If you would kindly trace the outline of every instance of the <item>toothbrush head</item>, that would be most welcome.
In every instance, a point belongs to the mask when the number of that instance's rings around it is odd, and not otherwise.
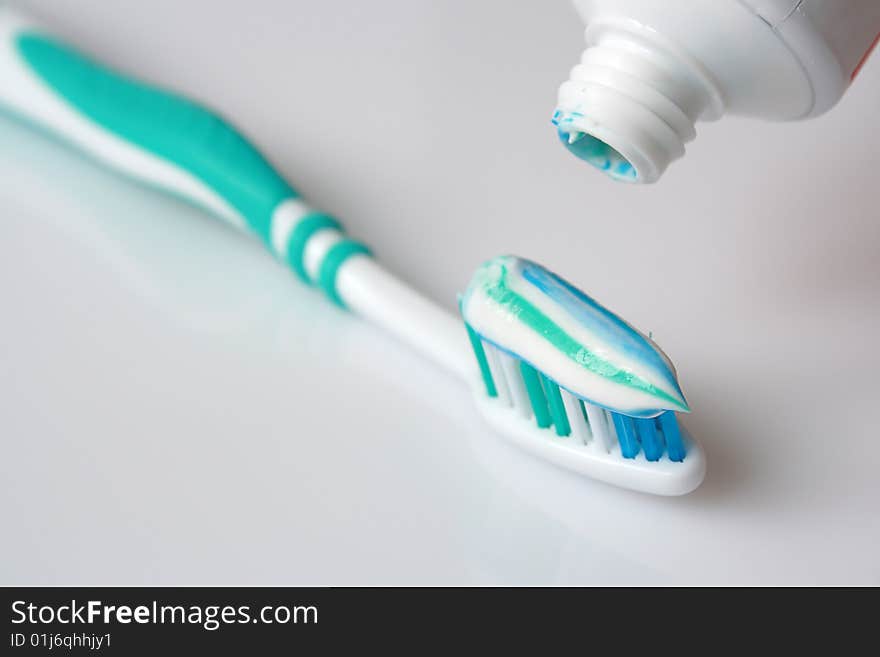
[[[533,262],[512,256],[501,256],[480,266],[461,300],[461,311],[481,376],[473,385],[481,411],[496,428],[526,449],[554,463],[611,484],[655,494],[678,495],[690,492],[701,483],[705,470],[704,452],[679,423],[676,413],[690,412],[671,361],[653,341],[565,280]]]

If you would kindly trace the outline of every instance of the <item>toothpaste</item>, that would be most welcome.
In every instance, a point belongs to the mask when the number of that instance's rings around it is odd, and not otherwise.
[[[678,382],[674,367],[668,358],[653,341],[560,277],[533,262],[513,256],[502,256],[484,263],[475,274],[462,299],[461,309],[464,320],[482,339],[517,358],[527,362],[574,396],[609,410],[636,417],[653,417],[667,410],[690,412]]]

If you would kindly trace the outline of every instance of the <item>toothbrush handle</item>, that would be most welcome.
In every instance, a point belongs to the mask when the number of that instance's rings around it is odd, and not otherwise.
[[[458,374],[467,376],[470,370],[461,323],[384,270],[370,256],[368,247],[346,237],[339,221],[310,207],[247,140],[218,114],[186,98],[133,80],[94,62],[56,38],[28,18],[0,4],[0,103],[38,126],[58,136],[94,158],[131,177],[191,201],[237,227],[258,237],[276,256],[286,262],[304,283],[320,286],[332,301],[367,317]]]
[[[221,117],[188,99],[146,85],[119,74],[95,62],[60,41],[26,17],[0,5],[0,102],[36,125],[65,140],[96,159],[129,176],[172,193],[205,208],[229,222],[258,236],[270,246],[272,215],[284,202],[298,199],[298,194],[282,179],[255,148]]]

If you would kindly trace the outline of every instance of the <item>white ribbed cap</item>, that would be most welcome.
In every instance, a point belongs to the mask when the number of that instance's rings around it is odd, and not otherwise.
[[[609,32],[584,51],[580,63],[572,70],[570,79],[560,86],[558,104],[553,121],[557,126],[560,138],[570,151],[615,179],[628,182],[649,183],[657,181],[670,163],[684,154],[686,144],[696,136],[695,123],[713,104],[713,94],[699,75],[695,75],[690,67],[668,52],[633,35]]]

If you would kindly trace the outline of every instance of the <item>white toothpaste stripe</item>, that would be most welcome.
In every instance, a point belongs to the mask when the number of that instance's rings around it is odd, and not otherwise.
[[[523,280],[518,272],[510,272],[508,279],[508,287],[534,305],[570,336],[599,356],[633,373],[674,398],[678,397],[678,392],[669,385],[664,374],[651,365],[635,360],[595,334],[587,327],[580,324],[562,308],[558,307],[541,291],[527,281]]]
[[[622,412],[659,408],[656,397],[640,390],[620,385],[577,364],[549,344],[535,340],[535,335],[531,328],[519,322],[504,322],[502,331],[497,328],[497,317],[498,309],[494,301],[483,295],[482,291],[475,291],[468,300],[466,310],[468,323],[487,340],[500,345],[520,345],[519,356],[553,378],[559,385],[579,396],[602,403]]]

